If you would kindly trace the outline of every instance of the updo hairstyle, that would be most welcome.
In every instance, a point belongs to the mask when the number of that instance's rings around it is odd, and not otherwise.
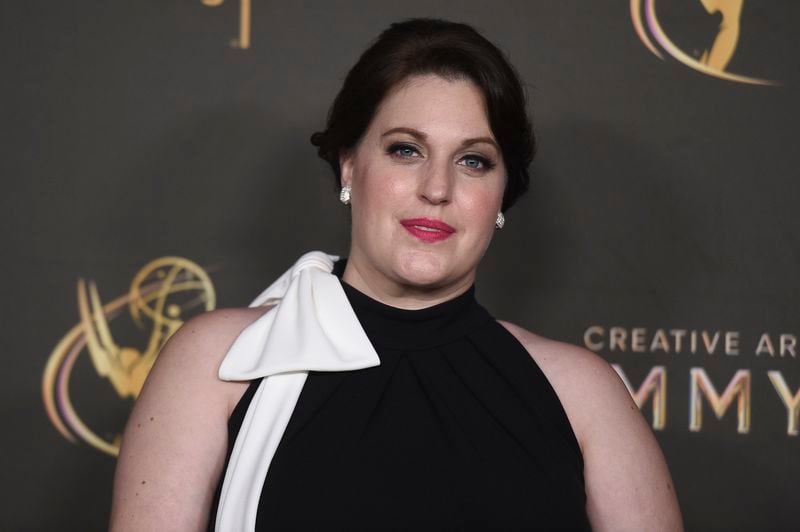
[[[367,49],[349,72],[328,114],[326,129],[311,136],[311,143],[318,148],[318,155],[329,163],[341,188],[340,154],[353,148],[366,131],[380,104],[390,90],[411,76],[434,74],[449,80],[468,79],[480,88],[485,98],[489,125],[500,147],[507,172],[507,180],[501,210],[506,211],[528,189],[530,179],[528,168],[535,154],[536,142],[526,108],[526,96],[517,74],[501,51],[469,25],[437,19],[416,18],[393,24]]]

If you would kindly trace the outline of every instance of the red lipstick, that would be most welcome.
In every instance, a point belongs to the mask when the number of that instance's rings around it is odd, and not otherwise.
[[[443,240],[449,237],[455,232],[454,228],[440,220],[424,218],[416,218],[414,219],[405,219],[400,222],[407,231],[421,240],[428,242],[433,242]]]

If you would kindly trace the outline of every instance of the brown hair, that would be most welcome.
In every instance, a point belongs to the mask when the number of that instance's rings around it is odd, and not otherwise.
[[[526,108],[526,95],[516,71],[501,51],[469,25],[437,19],[417,18],[393,24],[379,35],[349,72],[329,112],[325,131],[312,134],[311,141],[318,149],[319,156],[330,164],[341,187],[340,153],[354,147],[367,129],[380,103],[393,87],[413,75],[435,74],[450,79],[467,78],[477,85],[484,94],[490,127],[500,147],[507,172],[507,179],[501,210],[509,209],[528,188],[530,179],[528,168],[535,154],[536,142]]]

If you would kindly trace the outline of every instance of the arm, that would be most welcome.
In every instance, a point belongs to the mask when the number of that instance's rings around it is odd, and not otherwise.
[[[114,480],[110,529],[115,532],[134,530],[206,530],[211,505],[224,463],[227,447],[227,421],[231,411],[246,388],[247,383],[230,383],[219,380],[217,374],[219,364],[242,329],[263,313],[264,308],[256,309],[228,309],[209,312],[189,320],[166,343],[148,377],[126,425]]]
[[[526,348],[549,380],[563,405],[583,453],[588,516],[594,531],[683,531],[682,518],[666,461],[651,430],[619,377],[610,365],[594,353],[579,347],[542,338],[512,324],[501,322]]]

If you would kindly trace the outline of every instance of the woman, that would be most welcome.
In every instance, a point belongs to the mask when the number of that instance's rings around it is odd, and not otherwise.
[[[342,260],[317,252],[306,255],[254,302],[253,308],[218,310],[190,320],[167,342],[154,367],[126,427],[115,481],[112,530],[201,530],[210,525],[220,530],[287,529],[507,529],[682,530],[681,517],[665,461],[649,428],[612,368],[591,352],[536,335],[510,323],[494,320],[474,299],[475,270],[507,210],[526,189],[534,144],[520,81],[500,51],[467,25],[417,18],[390,26],[362,56],[348,75],[330,113],[326,130],[311,137],[321,156],[330,163],[341,187],[340,199],[352,209],[352,235],[349,259]]]

